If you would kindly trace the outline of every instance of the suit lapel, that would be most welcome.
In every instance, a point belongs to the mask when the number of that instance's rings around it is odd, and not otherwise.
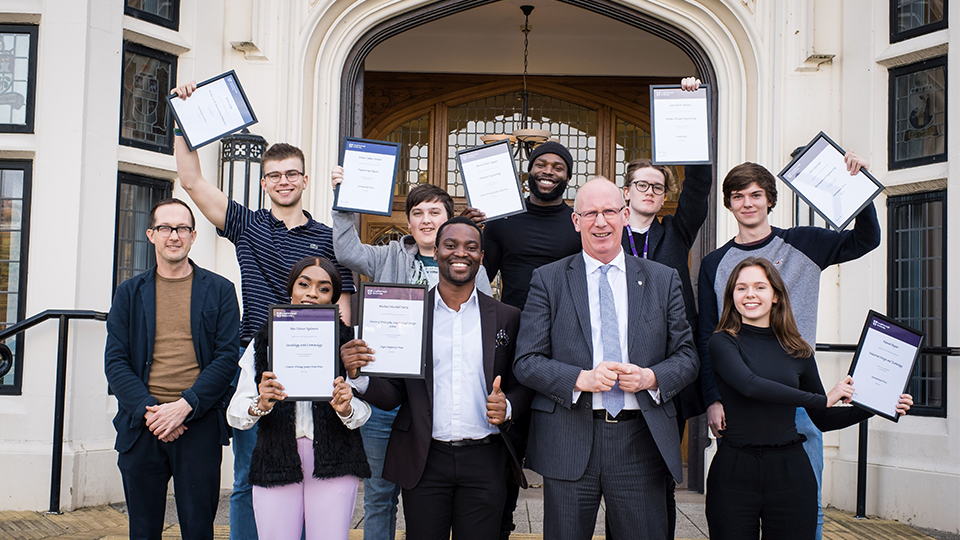
[[[156,332],[156,267],[154,266],[153,271],[140,287],[141,300],[144,312],[143,316],[145,320],[147,331],[147,355],[144,362],[151,362],[153,357],[155,336]],[[147,371],[147,377],[149,372]]]
[[[583,337],[591,353],[591,359],[593,353],[592,344],[593,346],[589,306],[589,298],[587,284],[585,264],[582,255],[572,257],[567,270],[567,284],[576,312],[583,333]]]
[[[628,327],[629,331],[628,354],[631,360],[642,357],[639,352],[643,345],[643,334],[645,330],[642,316],[643,310],[651,308],[650,288],[647,284],[647,275],[643,268],[643,264],[639,259],[626,257],[626,267],[628,310]]]
[[[426,310],[427,330],[428,333],[425,348],[425,376],[423,380],[429,400],[429,405],[432,409],[434,402],[434,386],[433,345],[433,334],[436,287],[429,291],[427,298]]]
[[[497,326],[496,306],[492,300],[485,295],[478,292],[478,297],[480,312],[482,356],[484,373],[487,392],[491,392],[494,378],[494,364]]]
[[[191,329],[197,362],[203,367],[201,361],[200,338],[203,334],[201,328],[202,314],[205,298],[208,292],[208,288],[203,275],[198,271],[195,265],[191,289]]]
[[[663,237],[665,229],[660,220],[655,218],[648,231],[648,258],[651,258],[656,251],[656,249]]]

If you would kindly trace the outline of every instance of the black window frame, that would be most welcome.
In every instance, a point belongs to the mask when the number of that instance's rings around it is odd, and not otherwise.
[[[173,19],[167,19],[152,13],[140,10],[129,6],[125,0],[124,1],[124,12],[125,14],[138,19],[177,31],[179,30],[180,14],[180,0],[169,0],[174,4],[173,11]]]
[[[115,211],[115,219],[113,257],[113,263],[111,268],[112,274],[112,290],[115,294],[116,289],[119,285],[118,278],[118,268],[120,253],[119,247],[120,235],[120,210],[119,206],[121,193],[122,184],[133,184],[155,188],[160,188],[164,189],[164,194],[161,198],[161,200],[172,196],[173,185],[172,181],[120,171],[122,172],[118,172],[116,194],[114,207]]]
[[[0,133],[34,133],[34,126],[36,103],[36,87],[38,63],[38,42],[39,26],[28,24],[0,24],[0,32],[30,34],[29,61],[28,70],[27,93],[25,121],[24,125],[0,123]]]
[[[173,133],[174,125],[173,113],[168,109],[164,120],[170,135],[168,144],[164,145],[153,144],[123,137],[123,68],[127,52],[129,52],[165,62],[169,62],[171,66],[170,73],[170,84],[175,86],[178,66],[178,57],[174,55],[144,46],[134,42],[124,41],[121,54],[120,119],[118,129],[119,145],[133,147],[169,155],[173,155],[174,139]],[[162,92],[158,99],[163,100],[172,88]]]
[[[947,248],[948,244],[948,226],[947,190],[892,196],[887,199],[888,213],[888,248],[887,297],[887,312],[890,317],[896,318],[897,308],[897,269],[896,256],[899,246],[897,242],[897,229],[895,225],[895,211],[900,207],[912,204],[940,201],[943,206],[942,242],[943,274],[942,299],[943,312],[941,332],[945,340],[948,335],[947,307],[948,303],[949,264]],[[941,390],[942,400],[939,408],[916,404],[910,408],[910,415],[919,416],[946,418],[948,402],[948,361],[946,356],[939,356],[942,367]],[[947,342],[941,343],[932,343],[925,338],[923,346],[945,346]],[[934,355],[921,355],[918,359],[918,363],[926,356]]]
[[[949,107],[949,83],[948,78],[947,55],[942,56],[895,68],[889,70],[888,75],[888,170],[895,170],[903,169],[947,161],[949,145],[949,124],[945,124],[944,143],[944,153],[904,160],[896,160],[896,81],[898,77],[936,67],[942,67],[944,76],[944,117],[948,119]]]
[[[26,301],[27,295],[30,224],[30,218],[32,187],[32,161],[26,160],[0,160],[0,168],[9,169],[19,169],[23,171],[24,178],[22,198],[20,262],[18,290],[17,322],[22,321],[26,318]],[[14,352],[14,363],[12,369],[14,373],[14,381],[12,385],[6,385],[0,384],[0,395],[22,395],[23,364],[25,333],[21,333],[17,338],[16,346]]]
[[[895,43],[939,30],[944,29],[948,27],[949,13],[949,0],[943,0],[943,16],[942,20],[925,25],[900,32],[897,31],[898,25],[897,14],[898,0],[890,0],[889,4],[890,16],[889,21],[890,39],[890,43]]]

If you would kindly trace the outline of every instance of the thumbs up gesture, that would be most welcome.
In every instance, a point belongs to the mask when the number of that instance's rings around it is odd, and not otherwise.
[[[499,375],[494,379],[492,392],[487,398],[487,417],[490,424],[496,426],[506,421],[507,413],[507,400],[505,395],[500,388],[501,378]]]

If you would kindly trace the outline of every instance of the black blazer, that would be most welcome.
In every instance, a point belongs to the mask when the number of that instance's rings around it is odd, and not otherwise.
[[[401,406],[393,425],[385,459],[382,477],[409,490],[419,483],[425,466],[433,429],[433,352],[432,348],[433,310],[436,291],[435,287],[429,293],[427,299],[427,328],[429,337],[426,346],[426,366],[424,379],[391,379],[371,377],[366,392],[359,394],[361,398],[382,409],[389,410]],[[491,392],[494,378],[501,375],[501,389],[510,401],[514,418],[526,411],[533,397],[533,391],[519,384],[513,374],[512,367],[520,318],[520,310],[495,300],[481,292],[477,291],[480,312],[484,370],[487,392]],[[527,485],[509,437],[502,437],[510,454],[513,480],[523,487]],[[509,428],[509,422],[499,427],[502,436]]]

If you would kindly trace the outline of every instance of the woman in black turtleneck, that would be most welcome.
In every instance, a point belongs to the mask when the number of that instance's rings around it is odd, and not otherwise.
[[[825,395],[811,346],[803,340],[795,323],[785,285],[775,267],[767,259],[750,257],[740,262],[731,273],[725,290],[722,314],[716,332],[710,339],[709,348],[726,415],[726,427],[707,479],[706,513],[710,536],[714,540],[757,538],[760,529],[764,538],[810,540],[815,537],[817,512],[817,483],[802,445],[804,437],[796,432],[795,407],[805,407],[816,426],[822,431],[836,430],[869,418],[872,414],[856,407],[832,407],[839,402],[849,402],[854,390],[852,378],[847,376]],[[897,410],[904,415],[913,403],[911,396],[902,394]]]

